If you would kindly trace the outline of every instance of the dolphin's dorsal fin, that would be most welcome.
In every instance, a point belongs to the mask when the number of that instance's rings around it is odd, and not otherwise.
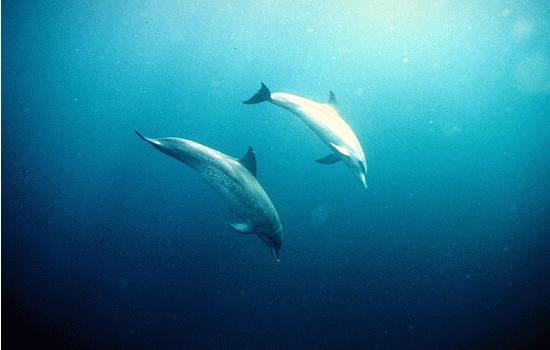
[[[316,160],[316,162],[323,164],[332,164],[337,162],[341,160],[342,158],[343,157],[339,154],[332,153],[322,158]]]
[[[239,161],[243,167],[244,166],[249,172],[255,176],[256,176],[256,161],[255,152],[254,150],[250,145],[247,152]]]
[[[337,150],[337,152],[345,156],[349,156],[351,155],[351,151],[345,147],[337,145],[331,142],[330,144]]]
[[[338,109],[338,104],[335,97],[334,93],[331,91],[330,90],[330,95],[328,103],[331,106],[335,109]]]

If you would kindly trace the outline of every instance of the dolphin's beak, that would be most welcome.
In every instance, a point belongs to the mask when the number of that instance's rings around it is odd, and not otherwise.
[[[366,177],[365,173],[361,172],[360,177],[362,183],[365,189],[367,189],[368,185],[367,187]]]
[[[271,247],[272,254],[274,259],[275,259],[276,262],[279,262],[279,250],[273,247]]]

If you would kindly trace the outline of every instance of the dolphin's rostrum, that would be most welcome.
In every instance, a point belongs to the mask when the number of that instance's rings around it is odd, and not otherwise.
[[[230,210],[239,220],[229,225],[238,232],[247,234],[251,233],[255,234],[271,249],[274,259],[278,261],[283,238],[282,233],[282,226],[277,212],[270,199],[256,178],[256,162],[254,150],[250,146],[244,158],[236,159],[218,151],[193,141],[173,137],[153,139],[145,137],[137,131],[135,131],[138,136],[162,152],[182,162],[195,169],[227,202]]]
[[[360,180],[366,190],[367,184],[366,178],[367,172],[367,164],[363,150],[356,136],[350,127],[342,118],[339,113],[338,108],[334,94],[330,91],[330,97],[328,103],[320,103],[298,96],[282,92],[271,93],[265,84],[261,83],[261,89],[253,96],[249,99],[242,102],[246,104],[255,104],[268,101],[285,109],[299,116],[321,139],[321,140],[334,152],[316,161],[322,164],[331,164],[342,160]]]

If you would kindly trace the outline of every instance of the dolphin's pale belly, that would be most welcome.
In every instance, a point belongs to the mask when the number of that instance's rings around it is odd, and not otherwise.
[[[318,106],[322,108],[317,108],[314,106],[306,105],[299,110],[299,114],[306,124],[311,128],[325,140],[340,145],[345,145],[355,150],[361,149],[357,138],[347,123],[334,111],[328,106]]]
[[[341,118],[336,110],[330,105],[313,101],[302,97],[284,93],[272,93],[272,102],[298,115],[329,147],[332,147],[330,143],[334,143],[338,145],[346,146],[359,155],[362,155],[362,149],[356,136],[347,123]]]
[[[226,201],[231,211],[242,220],[256,228],[260,228],[267,225],[274,227],[279,220],[275,208],[265,192],[257,182],[257,180],[249,173],[238,172],[234,171],[230,165],[223,167],[206,165],[198,170],[205,179]]]

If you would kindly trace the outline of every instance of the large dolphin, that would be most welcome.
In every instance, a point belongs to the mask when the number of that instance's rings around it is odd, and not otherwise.
[[[246,104],[255,104],[268,101],[289,111],[299,116],[321,139],[333,152],[327,156],[316,161],[323,164],[330,164],[335,163],[341,160],[345,162],[355,175],[359,178],[365,189],[367,188],[366,173],[367,175],[367,164],[363,150],[356,136],[350,127],[340,116],[334,94],[330,91],[330,98],[328,103],[321,103],[288,93],[280,92],[271,93],[265,84],[261,83],[261,89],[253,96],[249,99],[242,102]]]
[[[156,139],[144,137],[141,133],[135,131],[138,136],[162,152],[182,162],[198,171],[201,176],[226,200],[229,205],[230,210],[239,220],[229,225],[239,233],[254,233],[271,249],[274,259],[279,262],[279,254],[282,244],[282,226],[277,212],[270,199],[255,177],[256,171],[255,151],[250,146],[244,157],[240,159],[236,159],[218,151],[195,142],[185,139],[169,137]]]

